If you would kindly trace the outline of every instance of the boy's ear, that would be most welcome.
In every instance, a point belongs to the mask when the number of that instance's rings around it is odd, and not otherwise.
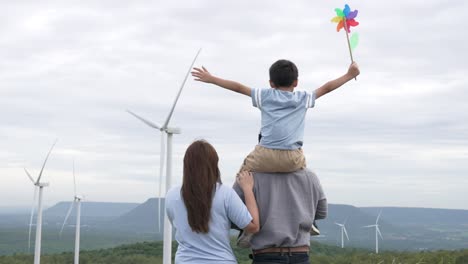
[[[269,80],[269,81],[271,88],[276,88],[276,86],[273,81]]]
[[[297,87],[298,83],[298,79],[295,80],[295,82],[294,80],[292,85],[294,88]]]

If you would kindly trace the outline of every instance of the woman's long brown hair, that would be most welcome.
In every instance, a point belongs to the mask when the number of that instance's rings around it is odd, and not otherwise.
[[[203,140],[197,140],[190,145],[186,151],[184,158],[183,181],[181,191],[181,195],[186,207],[188,216],[188,222],[192,230],[197,233],[208,233],[211,213],[212,202],[216,188],[216,182],[221,183],[220,172],[218,166],[218,156],[216,151],[212,145]]]

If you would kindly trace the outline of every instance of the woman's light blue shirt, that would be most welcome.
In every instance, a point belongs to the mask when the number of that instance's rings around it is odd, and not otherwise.
[[[175,234],[175,238],[179,244],[175,258],[175,264],[186,264],[233,263],[237,263],[235,256],[230,245],[230,232],[231,222],[243,229],[251,222],[252,218],[246,207],[237,194],[232,188],[221,184],[217,184],[216,191],[213,199],[211,211],[211,218],[209,224],[209,232],[206,234],[194,233],[188,223],[187,211],[183,200],[181,196],[181,186],[174,187],[169,190],[166,196],[166,212],[170,221],[176,230]]]

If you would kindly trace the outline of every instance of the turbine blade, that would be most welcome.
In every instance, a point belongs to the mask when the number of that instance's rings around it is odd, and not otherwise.
[[[29,226],[28,239],[28,251],[30,250],[31,246],[31,238],[32,224],[34,213],[35,206],[37,198],[37,195],[38,187],[34,186],[34,190],[33,203],[31,210]]]
[[[25,167],[24,170],[28,177],[32,182],[33,184],[37,184],[36,183],[33,178],[27,170]]]
[[[380,211],[376,220],[376,225],[377,225],[382,212],[383,211]]]
[[[149,126],[159,130],[161,129],[161,126],[158,124],[152,122],[140,116],[129,110],[126,110],[127,112],[135,117],[141,121]]]
[[[334,223],[339,226],[343,226],[343,225],[336,222]]]
[[[183,89],[186,81],[189,75],[192,70],[194,64],[197,58],[201,51],[201,49],[199,49],[190,66],[180,87],[177,95],[170,111],[167,118],[163,125],[163,128],[166,129],[169,123],[173,113],[178,100]]]
[[[59,235],[61,236],[65,225],[71,213],[74,206],[75,201],[76,200],[72,201],[68,211],[65,218],[60,231]]]
[[[73,160],[73,173],[74,189],[74,194],[75,198],[77,196],[76,185],[75,170],[75,160]]]
[[[363,228],[366,228],[375,227],[375,225],[366,225],[368,226],[363,226]]]
[[[165,153],[166,155],[165,140],[165,133],[161,133],[160,152],[160,172],[159,170],[160,176],[159,183],[158,202],[158,232],[161,232],[161,221],[160,217],[161,209],[161,201],[162,187],[164,175]]]
[[[376,226],[376,232],[378,233],[382,240],[383,240],[383,237],[378,226]]]
[[[343,225],[343,229],[346,236],[349,242],[349,237],[346,229]]]
[[[43,171],[50,154],[52,151],[58,140],[59,139],[56,139],[49,151],[44,162],[40,172],[38,178],[36,182],[36,184],[39,184],[40,180],[42,176]]]

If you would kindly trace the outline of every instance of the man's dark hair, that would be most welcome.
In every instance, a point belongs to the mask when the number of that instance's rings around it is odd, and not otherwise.
[[[277,87],[288,87],[292,85],[294,81],[298,79],[298,70],[295,64],[291,61],[282,59],[283,60],[279,60],[272,64],[269,70],[270,79],[274,84]]]

